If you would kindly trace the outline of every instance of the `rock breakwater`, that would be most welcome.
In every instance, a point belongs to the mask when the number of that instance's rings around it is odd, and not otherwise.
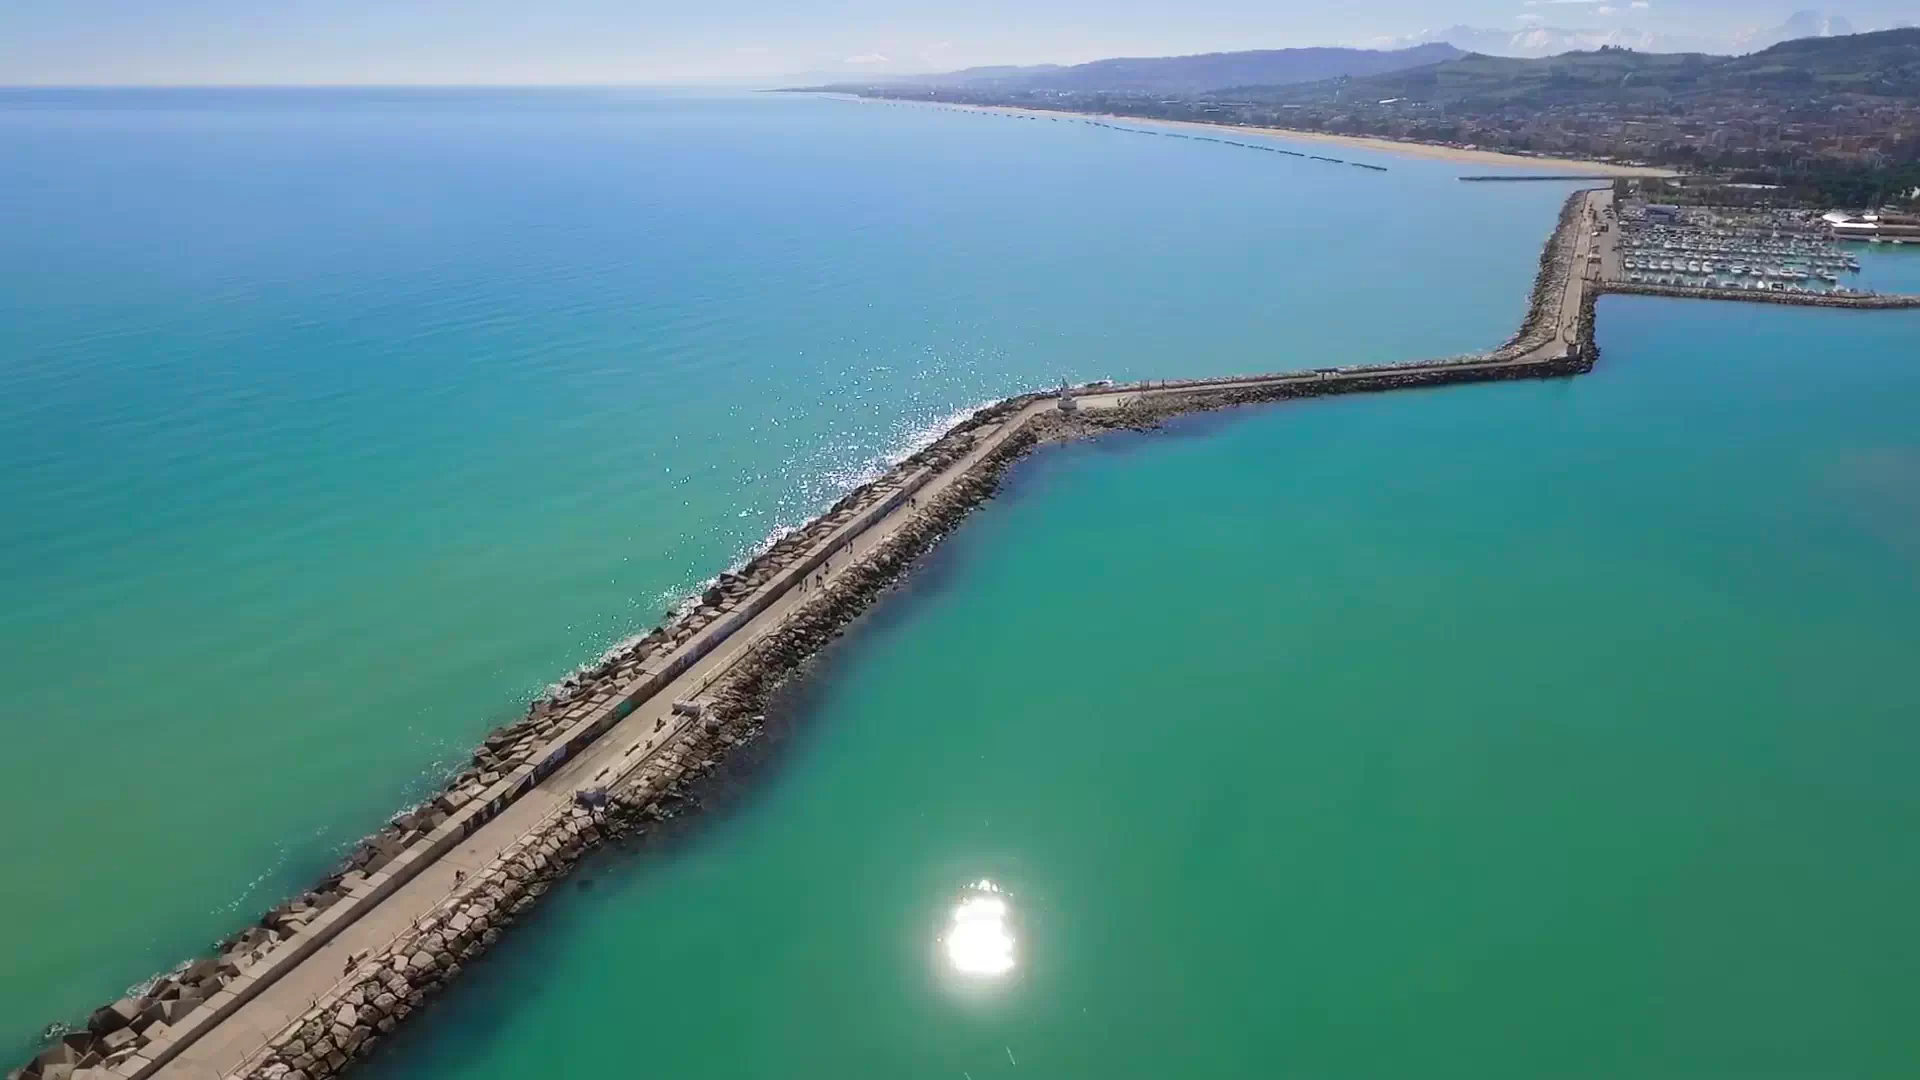
[[[1600,286],[1600,292],[1671,297],[1677,298],[1766,303],[1783,305],[1882,310],[1920,307],[1920,296],[1900,294],[1791,292],[1754,289],[1730,289],[1669,285],[1644,282],[1609,281]]]
[[[1558,321],[1561,300],[1574,272],[1575,238],[1588,198],[1587,191],[1572,192],[1563,203],[1555,228],[1543,249],[1525,313],[1516,333],[1487,355],[1489,359],[1502,360],[1518,359],[1552,344],[1559,332]]]
[[[694,782],[708,775],[728,753],[754,739],[763,730],[765,704],[776,687],[837,636],[977,505],[992,497],[1006,468],[1038,443],[1036,433],[1024,426],[924,506],[877,548],[839,574],[703,692],[698,720],[677,740],[602,791],[582,795],[575,805],[547,818],[385,949],[365,960],[301,1018],[274,1038],[239,1074],[253,1080],[323,1080],[375,1049],[381,1038],[458,975],[464,965],[498,940],[503,929],[527,910],[591,848],[612,838],[635,834],[698,805]],[[973,446],[970,432],[1036,400],[1023,396],[982,411],[930,448],[929,462],[964,453]]]
[[[822,545],[851,523],[899,501],[914,481],[946,470],[973,450],[978,433],[1011,421],[1044,397],[1024,394],[980,410],[878,479],[855,489],[802,528],[781,537],[739,569],[722,574],[661,624],[572,673],[528,704],[523,717],[488,734],[435,796],[403,811],[358,844],[332,873],[220,943],[214,955],[194,959],[91,1014],[83,1026],[55,1028],[59,1040],[14,1074],[21,1080],[147,1076],[291,966],[299,963],[460,840],[478,830],[767,606],[775,580],[812,572],[832,554]],[[717,713],[660,753],[592,819],[620,822],[657,809],[707,746],[702,735],[744,740],[740,716],[861,609],[914,558],[992,491],[1004,466],[1041,441],[1080,437],[1121,427],[1148,428],[1177,413],[1308,396],[1573,372],[1579,365],[1482,365],[1386,365],[1373,369],[1335,369],[1254,387],[1245,379],[1164,384],[1112,411],[1039,415],[912,518],[914,524],[841,575],[826,595],[805,608],[708,691]],[[462,958],[487,945],[520,903],[604,834],[601,823],[584,832],[571,813],[547,822],[524,838],[468,891],[451,898],[442,929],[464,919],[449,948],[424,950],[437,975],[418,969],[393,1009],[370,986],[325,999],[375,1019],[358,1038],[328,1037],[321,1053],[286,1053],[288,1039],[268,1062],[312,1077],[340,1067],[332,1056],[354,1057],[386,1031],[377,1021],[404,1019],[415,992],[428,993]],[[1576,194],[1543,254],[1525,326],[1496,357],[1551,333],[1555,290],[1564,284],[1571,253],[1563,234],[1577,217]],[[421,951],[401,939],[378,960],[386,973],[404,973]],[[321,1047],[303,1023],[299,1043]]]
[[[779,688],[910,572],[912,565],[998,491],[1007,469],[1037,447],[1122,430],[1146,430],[1186,413],[1298,398],[1476,381],[1574,374],[1589,365],[1566,357],[1551,363],[1483,366],[1441,365],[1415,371],[1388,368],[1344,379],[1247,386],[1210,386],[1140,395],[1113,410],[1057,411],[1039,394],[1015,398],[982,412],[928,450],[954,461],[972,447],[972,430],[1028,411],[1025,421],[865,557],[852,564],[704,690],[697,721],[680,737],[599,793],[547,818],[385,949],[367,958],[295,1023],[287,1027],[237,1074],[252,1080],[326,1080],[378,1047],[380,1039],[446,986],[595,845],[634,834],[699,807],[699,781],[764,731],[769,703]]]
[[[334,872],[221,942],[213,955],[191,960],[92,1013],[83,1024],[50,1027],[52,1043],[9,1080],[90,1080],[94,1071],[106,1076],[145,1075],[182,1043],[245,1001],[263,973],[308,956],[345,925],[342,908],[373,906],[456,841],[477,830],[629,712],[635,702],[673,680],[766,604],[765,586],[803,564],[822,562],[822,542],[900,492],[911,477],[941,471],[972,448],[975,431],[1017,411],[1026,399],[1016,397],[981,410],[883,476],[852,491],[804,527],[781,537],[738,570],[722,574],[660,625],[574,672],[528,704],[523,718],[490,732],[435,796],[398,814],[355,846]]]
[[[1494,353],[1450,361],[1322,369],[1270,375],[1080,388],[1073,393],[1019,395],[977,411],[930,444],[680,605],[669,619],[571,674],[529,704],[523,717],[490,733],[434,797],[401,813],[355,848],[332,874],[224,942],[214,956],[199,958],[97,1012],[13,1075],[18,1080],[125,1080],[153,1075],[185,1044],[214,1025],[457,843],[490,823],[499,840],[448,891],[407,906],[406,928],[351,956],[343,975],[247,1057],[220,1071],[252,1080],[317,1080],[335,1075],[372,1050],[491,944],[588,851],[609,838],[648,830],[699,805],[698,781],[763,731],[770,697],[977,507],[993,497],[1008,467],[1038,446],[1121,430],[1147,430],[1181,414],[1301,398],[1475,382],[1577,375],[1593,368],[1595,299],[1607,287],[1576,281],[1576,242],[1587,192],[1571,195],[1542,254],[1522,328]],[[582,785],[518,810],[514,836],[496,818],[645,702],[652,701],[725,642],[735,646],[687,701],[673,703],[674,726]],[[306,992],[278,1017],[289,1017],[307,1003]],[[1574,300],[1568,344],[1558,340]],[[872,543],[851,555],[857,536]]]

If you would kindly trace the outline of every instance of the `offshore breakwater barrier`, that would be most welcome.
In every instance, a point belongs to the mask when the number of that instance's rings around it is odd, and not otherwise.
[[[1600,286],[1604,292],[1612,293],[1804,306],[1877,310],[1920,308],[1920,295],[1900,294],[1791,292],[1756,289],[1737,289],[1673,285],[1645,282],[1607,281]]]
[[[1531,182],[1554,181],[1609,181],[1614,178],[1610,175],[1596,174],[1536,174],[1532,175],[1468,175],[1457,178],[1463,182]]]
[[[986,407],[682,605],[669,620],[569,676],[529,705],[523,718],[490,734],[436,797],[399,815],[356,848],[339,870],[223,942],[216,955],[193,961],[100,1009],[10,1075],[18,1080],[221,1080],[321,1080],[368,1054],[488,947],[588,850],[614,836],[638,833],[699,806],[698,780],[763,730],[769,696],[994,492],[1007,468],[1038,446],[1123,429],[1149,429],[1178,414],[1300,398],[1486,381],[1578,375],[1595,365],[1594,301],[1607,285],[1582,273],[1598,235],[1587,227],[1604,192],[1575,192],[1543,251],[1525,319],[1514,337],[1489,354],[1448,360],[1195,380],[1092,386],[1016,396]]]
[[[946,105],[941,107],[943,111],[970,113],[1014,119],[1078,122],[1086,125],[1129,134],[1211,143],[1244,149],[1275,153],[1297,158],[1350,166],[1374,172],[1388,172],[1388,167],[1292,150],[1262,143],[1248,143],[1229,139],[1162,129],[1143,128],[1085,118],[1077,113],[1063,113],[1055,115],[1041,115],[1025,110],[1007,111],[1000,108]],[[1212,124],[1202,121],[1172,121],[1192,126],[1215,127],[1232,130],[1229,126]]]

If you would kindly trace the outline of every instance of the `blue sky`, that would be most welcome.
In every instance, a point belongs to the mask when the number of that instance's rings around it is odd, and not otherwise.
[[[1102,57],[1363,42],[1458,23],[1514,30],[1530,21],[1565,27],[1628,26],[1643,30],[1727,36],[1739,28],[1774,25],[1805,4],[1716,0],[1364,0],[1345,4],[1278,0],[781,0],[331,0],[0,0],[0,84],[353,83],[661,83],[715,77],[949,69],[987,63],[1077,62]],[[1865,30],[1920,17],[1920,0],[1861,0],[1832,9]]]

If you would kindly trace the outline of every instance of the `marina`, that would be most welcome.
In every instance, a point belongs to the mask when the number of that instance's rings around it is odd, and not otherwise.
[[[1628,203],[1620,211],[1619,261],[1615,279],[1624,284],[1736,291],[1838,296],[1872,295],[1847,283],[1861,270],[1858,256],[1838,246],[1828,231],[1793,214],[1743,212],[1722,208],[1680,208]]]

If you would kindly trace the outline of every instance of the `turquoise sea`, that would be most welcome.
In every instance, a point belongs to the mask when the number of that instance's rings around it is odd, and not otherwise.
[[[1280,405],[1042,453],[841,646],[778,716],[788,734],[772,764],[738,780],[722,814],[651,856],[605,855],[384,1056],[380,1080],[582,1074],[621,1063],[664,1076],[1017,1076],[1904,1077],[1920,1054],[1911,913],[1920,902],[1919,734],[1909,662],[1920,647],[1920,371],[1911,363],[1920,317],[1611,297],[1601,304],[1602,367],[1576,382],[1506,384]],[[1007,892],[1019,965],[1001,980],[955,980],[936,941],[963,885],[987,877]]]
[[[984,1076],[1020,1066],[1129,1075],[1250,1071],[1748,1074],[1790,1050],[1815,1072],[1878,1075],[1913,1055],[1899,913],[1914,902],[1911,691],[1898,672],[1920,633],[1915,574],[1912,316],[1606,301],[1601,372],[1575,383],[1485,387],[1276,408],[1042,455],[786,706],[792,725],[726,812],[648,858],[608,856],[386,1056],[396,1076],[582,1071],[638,1058],[697,1076],[826,1071]],[[1158,377],[1380,361],[1484,348],[1512,330],[1562,186],[1458,184],[1450,164],[1340,151],[1387,174],[1077,125],[796,97],[615,92],[0,92],[0,505],[0,673],[12,690],[0,784],[18,827],[0,833],[13,887],[0,893],[0,1038],[16,1045],[185,956],[306,882],[556,675],[652,621],[667,603],[975,403],[1063,379]],[[985,876],[1009,889],[1022,941],[1018,977],[984,992],[942,977],[931,943],[959,887]],[[1911,253],[1870,252],[1869,283],[1920,281]]]

